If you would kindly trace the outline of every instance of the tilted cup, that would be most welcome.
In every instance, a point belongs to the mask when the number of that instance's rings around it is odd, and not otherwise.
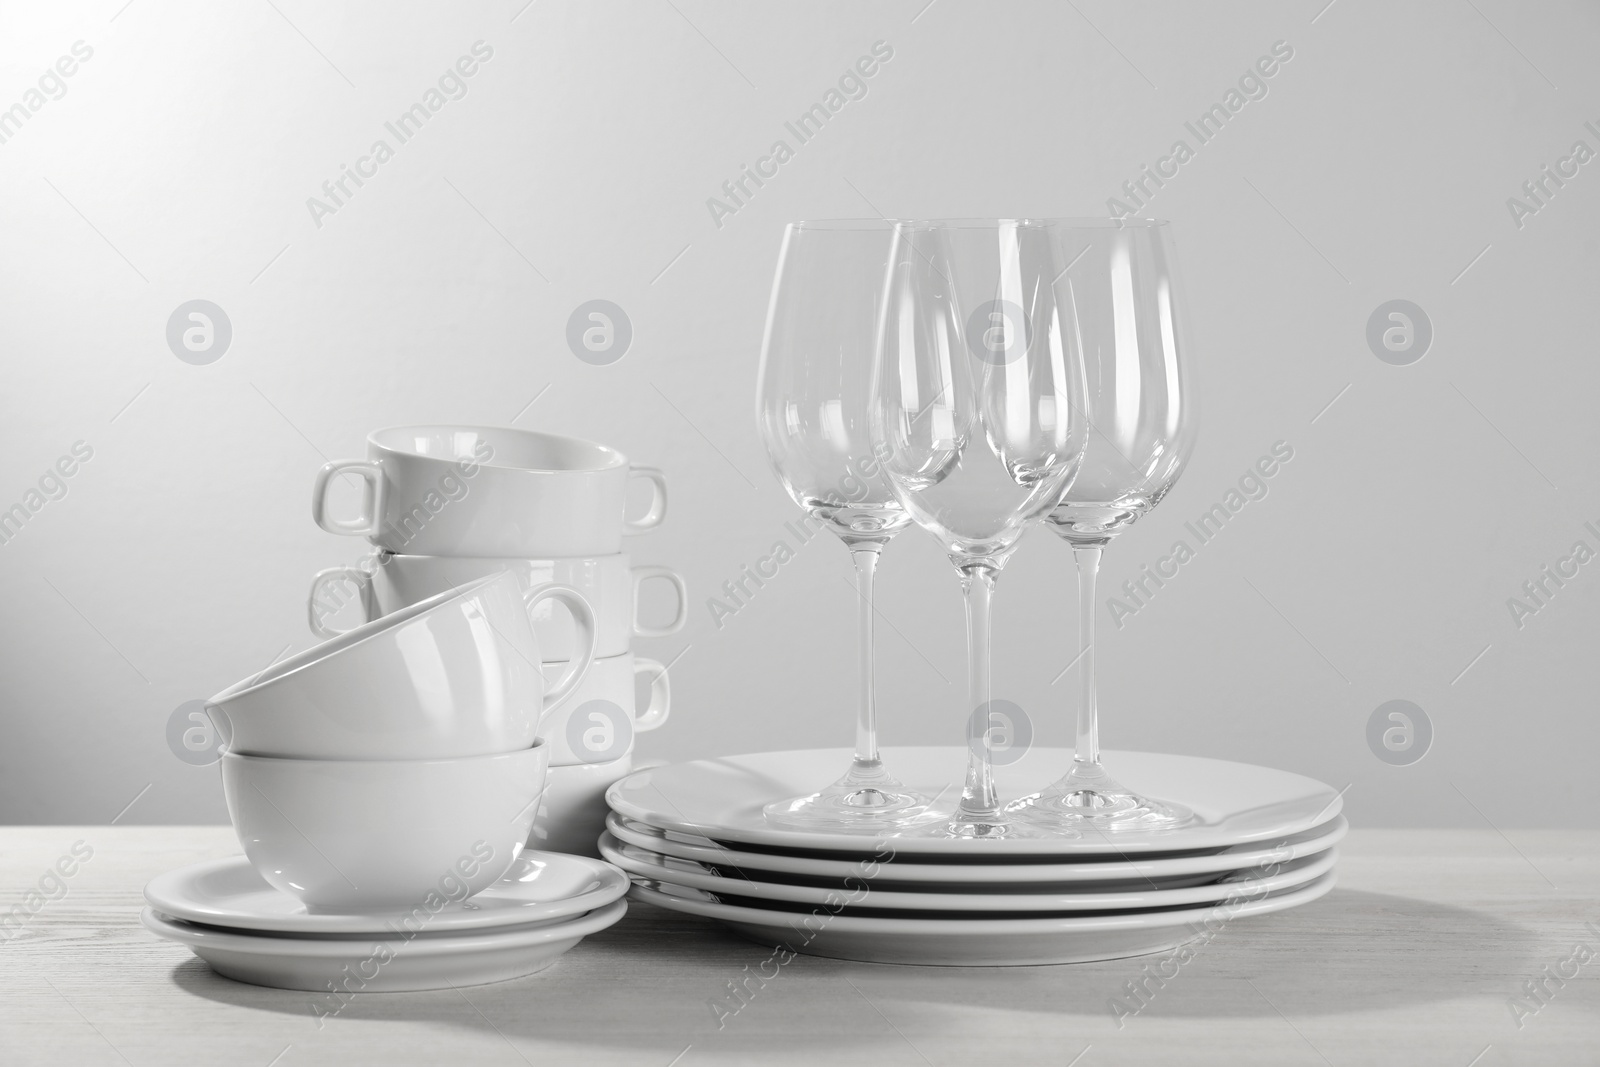
[[[536,742],[541,718],[581,684],[592,660],[593,615],[579,592],[553,584],[525,593],[512,575],[501,572],[437,594],[282,661],[212,697],[206,706],[235,753],[272,757],[335,760],[396,760],[478,756],[529,748]],[[579,630],[580,655],[556,676],[545,673],[530,614],[548,599],[566,604]]]
[[[370,621],[478,577],[500,571],[510,571],[525,590],[553,582],[578,590],[591,605],[595,619],[594,657],[618,656],[629,651],[633,637],[663,637],[680,631],[687,620],[688,596],[683,578],[668,566],[632,566],[626,554],[549,559],[419,556],[380,552],[369,565],[328,568],[314,575],[308,598],[308,622],[313,632],[328,638],[340,632],[328,625],[328,617],[349,602],[358,600],[364,617]],[[556,612],[553,601],[539,603],[532,617],[544,660],[573,659],[581,636]],[[640,620],[641,586],[648,580],[665,581],[675,589],[678,607],[671,622],[653,627]]]
[[[664,475],[656,468],[631,465],[620,451],[588,441],[553,434],[486,426],[420,425],[380,429],[369,435],[366,460],[331,461],[319,471],[312,494],[312,518],[328,532],[365,537],[390,552],[415,555],[545,558],[606,555],[621,551],[621,537],[654,528],[666,515],[667,493]],[[336,518],[327,511],[332,480],[343,473],[358,477],[364,486],[361,511],[352,518]],[[636,520],[625,520],[627,486],[633,476],[650,481],[654,494],[647,513]]]
[[[268,883],[319,911],[347,912],[427,906],[441,899],[458,901],[493,884],[510,868],[530,834],[545,783],[549,749],[541,743],[516,751],[486,756],[444,759],[346,761],[266,758],[227,752],[220,762],[229,815],[248,860]]]

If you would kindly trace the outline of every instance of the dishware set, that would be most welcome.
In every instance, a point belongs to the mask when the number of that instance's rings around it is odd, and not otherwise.
[[[759,753],[633,769],[633,736],[667,720],[672,698],[665,667],[632,652],[633,637],[670,635],[685,624],[688,594],[676,571],[631,565],[622,538],[659,525],[668,503],[664,476],[593,442],[505,428],[433,425],[375,431],[364,459],[327,463],[314,484],[313,519],[327,531],[369,539],[373,556],[314,576],[308,607],[311,629],[329,640],[222,691],[207,706],[228,744],[221,777],[244,856],[170,871],[147,886],[145,924],[234,978],[334,994],[483,982],[531,973],[623,914],[626,897],[717,921],[751,939],[821,956],[886,963],[987,966],[1081,962],[1164,951],[1242,918],[1300,906],[1330,891],[1344,822],[1339,791],[1293,773],[1195,756],[1100,750],[1094,650],[1095,583],[1103,548],[1172,490],[1196,443],[1195,403],[1170,226],[1153,220],[801,221],[786,229],[768,314],[757,387],[757,427],[776,475],[793,500],[844,543],[855,565],[859,636],[855,748]],[[879,749],[873,670],[873,581],[886,545],[911,524],[935,537],[955,568],[965,599],[969,659],[961,746]],[[1078,574],[1080,684],[1073,749],[1022,745],[998,760],[989,628],[995,581],[1031,526],[1048,526],[1070,546]],[[673,586],[676,617],[658,627],[641,618],[641,585],[653,579]],[[629,480],[646,482],[652,497],[642,517],[626,520]],[[341,632],[328,619],[349,593],[365,622]],[[337,485],[350,479],[360,493],[354,515],[336,515]]]
[[[635,724],[634,676],[648,671],[628,648],[637,623],[638,582],[667,577],[679,595],[678,627],[685,607],[683,581],[666,568],[633,568],[619,550],[623,533],[651,528],[665,515],[665,482],[658,470],[632,467],[614,450],[570,438],[488,427],[422,426],[377,431],[369,439],[369,459],[326,465],[316,481],[312,515],[326,530],[369,536],[380,551],[374,572],[349,569],[370,620],[344,632],[331,631],[313,607],[313,628],[329,639],[218,692],[205,708],[226,743],[220,767],[227,807],[245,856],[181,868],[149,883],[143,922],[152,932],[190,947],[219,973],[246,981],[329,993],[428,988],[502,980],[542,969],[586,935],[613,924],[625,911],[626,877],[605,862],[549,849],[566,843],[591,852],[604,817],[603,789],[631,770],[632,733],[664,722],[671,700],[663,670],[652,679],[652,699]],[[362,480],[362,515],[333,519],[327,507],[331,479],[346,471]],[[635,474],[651,482],[654,498],[644,519],[625,522],[626,482]],[[407,547],[424,547],[438,555],[392,553]],[[332,579],[319,574],[313,596]]]
[[[780,253],[762,351],[756,422],[776,475],[792,498],[844,542],[855,560],[861,623],[855,750],[757,754],[643,770],[613,785],[603,855],[634,876],[634,898],[720,920],[743,934],[816,954],[882,962],[1017,964],[1080,961],[1155,951],[1197,936],[1197,924],[1294,907],[1331,889],[1341,800],[1328,786],[1289,773],[1192,757],[1100,752],[1093,648],[1095,580],[1104,545],[1162,500],[1179,478],[1196,442],[1195,402],[1170,225],[1155,220],[961,219],[936,221],[842,220],[790,224]],[[965,598],[969,659],[963,747],[879,752],[874,708],[872,581],[886,543],[913,522],[935,538],[955,566]],[[997,767],[994,739],[1005,712],[992,696],[990,622],[993,587],[1027,528],[1047,525],[1071,546],[1079,575],[1080,681],[1074,749],[1010,751]]]

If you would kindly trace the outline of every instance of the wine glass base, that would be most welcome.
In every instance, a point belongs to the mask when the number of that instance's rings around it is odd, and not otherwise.
[[[1007,805],[1007,813],[1030,824],[1058,829],[1125,832],[1176,829],[1195,821],[1195,813],[1181,805],[1145,797],[1125,788],[1096,765],[1090,768],[1076,768],[1061,779],[1039,792]]]
[[[945,810],[927,813],[911,822],[898,836],[916,838],[991,840],[1079,836],[1076,832],[1069,830],[1057,832],[1049,828],[1034,825],[1009,817],[1001,811],[979,814]]]
[[[879,766],[855,767],[840,780],[816,793],[771,803],[763,809],[766,820],[774,825],[801,830],[879,833],[896,829],[925,814],[931,800],[905,788]]]

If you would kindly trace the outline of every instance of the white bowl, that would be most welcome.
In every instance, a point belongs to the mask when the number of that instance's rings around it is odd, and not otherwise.
[[[548,764],[548,748],[541,743],[519,751],[488,756],[435,760],[361,761],[278,759],[226,753],[220,764],[229,814],[248,860],[268,883],[317,910],[346,912],[425,905],[440,897],[454,902],[497,882],[520,854],[537,813]]]
[[[345,760],[398,760],[465,757],[517,751],[534,745],[542,715],[585,677],[587,660],[571,660],[572,669],[547,681],[526,601],[542,596],[565,599],[583,629],[590,610],[578,593],[556,585],[525,595],[513,576],[501,572],[424,600],[282,661],[212,697],[207,706],[232,752],[268,757]]]

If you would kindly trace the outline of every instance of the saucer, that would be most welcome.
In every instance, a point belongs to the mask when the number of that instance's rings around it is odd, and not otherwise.
[[[1095,856],[1077,857],[1070,862],[999,863],[953,862],[987,857],[932,857],[943,862],[922,863],[895,858],[883,858],[877,878],[881,882],[985,885],[1020,883],[1046,885],[1135,883],[1147,886],[1152,882],[1164,888],[1201,884],[1229,871],[1296,859],[1330,849],[1345,836],[1349,823],[1341,816],[1337,816],[1303,833],[1274,840],[1269,846],[1237,846],[1203,855],[1151,855],[1133,859]],[[841,879],[863,875],[862,858],[837,859],[803,853],[745,851],[722,847],[708,838],[660,830],[612,813],[606,821],[606,829],[616,840],[664,855],[751,874],[759,880],[782,881],[784,875]]]
[[[326,995],[329,1013],[343,1004],[332,990],[348,993],[407,991],[485,984],[521,977],[544,969],[585,937],[615,924],[627,911],[627,901],[617,900],[599,909],[560,923],[404,938],[379,938],[363,941],[340,938],[304,938],[275,933],[248,934],[178,921],[145,907],[140,920],[154,934],[187,946],[220,975],[243,982],[280,988],[306,990]]]
[[[1290,772],[1234,762],[1182,755],[1107,750],[1102,757],[1108,772],[1133,791],[1191,809],[1196,819],[1175,828],[1083,830],[1079,835],[985,839],[933,837],[922,830],[866,834],[788,829],[768,823],[762,811],[768,804],[812,792],[833,779],[852,756],[847,748],[772,752],[684,762],[636,772],[608,789],[607,801],[618,814],[660,829],[704,836],[722,844],[734,842],[783,850],[818,849],[870,855],[886,841],[898,856],[935,857],[1112,856],[1226,847],[1269,841],[1309,830],[1340,813],[1341,793],[1323,783]],[[952,806],[962,790],[968,753],[964,746],[885,748],[883,763],[908,788]],[[1033,747],[1014,762],[993,768],[1002,803],[1027,795],[1059,777],[1074,757],[1071,749]]]
[[[1215,877],[1210,884],[1184,888],[1160,888],[1148,884],[1137,888],[1103,890],[1093,885],[1060,892],[1019,892],[1009,886],[998,892],[981,892],[978,886],[947,889],[931,883],[912,891],[882,888],[879,883],[887,869],[881,866],[879,878],[856,877],[843,888],[752,880],[747,877],[722,876],[695,862],[663,857],[632,845],[624,845],[607,835],[599,839],[602,855],[638,879],[707,891],[726,903],[775,901],[811,907],[846,907],[901,912],[993,912],[1002,914],[1122,910],[1212,904],[1231,898],[1249,899],[1305,885],[1333,869],[1338,856],[1336,849],[1282,865],[1278,870],[1246,869]]]
[[[144,889],[145,900],[155,911],[178,920],[234,930],[270,931],[314,936],[436,934],[544,923],[583,914],[616,901],[627,891],[628,878],[610,864],[589,858],[525,849],[502,879],[462,902],[422,902],[411,911],[389,910],[362,915],[310,912],[302,902],[270,886],[242,856],[193,864],[158,875]]]
[[[1306,886],[1253,901],[1232,901],[1209,906],[1073,918],[1005,919],[878,918],[828,914],[827,909],[783,910],[722,904],[700,891],[668,885],[659,887],[634,884],[629,897],[677,912],[719,920],[743,936],[765,946],[787,945],[791,951],[840,959],[893,964],[960,966],[1004,966],[1082,963],[1159,952],[1208,935],[1234,919],[1280,911],[1316,900],[1333,888],[1336,876],[1332,871]]]

